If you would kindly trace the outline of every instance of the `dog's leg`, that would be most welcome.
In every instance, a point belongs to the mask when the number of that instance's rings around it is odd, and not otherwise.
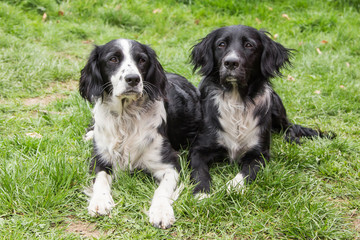
[[[99,171],[96,175],[95,181],[92,187],[92,191],[90,200],[88,208],[88,211],[91,216],[104,215],[105,215],[109,214],[111,210],[115,205],[111,195],[111,187],[112,177],[105,171]]]
[[[283,104],[281,99],[275,91],[273,91],[272,96],[272,100],[271,117],[272,127],[271,125],[272,131],[273,131],[278,133],[282,131],[286,131],[291,125],[290,121],[288,120],[286,110]]]
[[[200,200],[209,197],[211,178],[209,171],[209,166],[212,162],[216,161],[225,157],[226,153],[225,149],[221,148],[213,147],[218,145],[216,142],[210,142],[209,146],[201,147],[201,143],[205,143],[204,136],[199,136],[199,143],[194,142],[194,147],[190,149],[189,158],[192,169],[191,178],[196,185],[194,189],[194,196]],[[208,142],[208,136],[207,140]]]
[[[197,149],[192,149],[189,155],[190,155],[190,163],[192,168],[191,177],[192,179],[196,185],[194,189],[194,193],[197,198],[202,199],[206,197],[206,195],[203,195],[209,193],[210,189],[211,176],[210,176],[208,163],[209,161],[208,159],[211,154],[212,153],[206,154],[202,154],[202,152]]]
[[[274,90],[272,97],[272,130],[275,132],[280,132],[284,131],[285,133],[284,137],[287,142],[294,142],[300,145],[300,137],[307,137],[309,138],[314,137],[319,137],[332,139],[336,137],[336,134],[332,132],[325,133],[321,131],[310,128],[305,127],[300,125],[291,123],[287,117],[286,111],[281,99]]]
[[[91,162],[90,167],[90,174],[94,172],[96,175],[92,185],[86,193],[90,198],[89,202],[88,211],[91,216],[105,215],[109,214],[111,210],[115,205],[111,195],[111,190],[112,176],[110,175],[112,171],[112,165],[100,160],[96,153]]]
[[[260,152],[257,150],[255,150],[247,152],[240,162],[242,164],[242,168],[240,172],[231,180],[226,184],[228,193],[234,190],[239,193],[243,193],[245,189],[245,184],[255,180],[257,174],[261,167],[265,164],[265,160],[269,160],[270,155],[269,153],[269,149]]]
[[[170,227],[175,222],[175,218],[173,209],[171,205],[173,201],[172,197],[176,194],[174,194],[177,184],[179,178],[179,174],[177,170],[173,168],[168,168],[164,170],[160,170],[153,172],[155,178],[159,180],[159,186],[155,191],[149,211],[149,215],[150,223],[155,227],[166,229]]]

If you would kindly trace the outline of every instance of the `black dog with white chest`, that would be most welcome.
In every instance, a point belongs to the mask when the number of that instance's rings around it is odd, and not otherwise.
[[[255,179],[260,168],[270,157],[270,139],[272,131],[278,132],[285,131],[285,139],[299,143],[299,137],[324,136],[321,132],[291,123],[287,118],[285,109],[280,98],[272,88],[270,82],[271,78],[281,75],[280,69],[290,64],[291,50],[270,39],[265,31],[259,31],[251,27],[240,25],[218,28],[209,34],[193,47],[191,58],[195,72],[198,68],[203,78],[199,86],[203,116],[203,121],[197,137],[190,151],[191,165],[193,169],[192,176],[196,184],[194,193],[207,193],[210,189],[210,181],[209,166],[213,161],[227,159],[241,165],[241,170],[234,179],[227,183],[228,190],[234,189],[241,192],[245,182],[250,182]]]
[[[101,46],[96,46],[92,52],[86,65],[82,70],[79,87],[80,93],[83,98],[94,104],[93,114],[94,122],[93,139],[94,151],[90,171],[96,174],[93,185],[88,210],[92,216],[109,214],[111,210],[115,205],[111,195],[111,188],[112,176],[116,176],[116,172],[120,170],[142,169],[150,173],[159,181],[159,185],[154,194],[149,212],[150,222],[153,226],[166,229],[171,226],[175,220],[172,203],[176,198],[176,190],[180,168],[177,155],[175,151],[192,141],[197,132],[201,114],[198,90],[183,77],[173,74],[166,74],[158,61],[154,50],[147,46],[135,41],[126,39],[118,39]]]

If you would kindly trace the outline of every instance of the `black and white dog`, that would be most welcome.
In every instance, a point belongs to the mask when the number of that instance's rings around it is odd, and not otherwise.
[[[154,226],[165,229],[171,226],[175,220],[172,203],[174,201],[180,168],[176,151],[182,146],[186,145],[195,137],[201,117],[199,94],[196,88],[183,77],[173,74],[166,74],[157,59],[155,52],[150,47],[132,40],[118,39],[101,46],[96,46],[92,52],[85,67],[81,71],[79,90],[82,97],[94,104],[93,114],[94,122],[93,139],[94,151],[90,171],[96,174],[92,188],[92,192],[88,210],[92,216],[109,214],[111,210],[115,205],[111,195],[111,189],[112,175],[116,175],[116,171],[139,168],[149,172],[159,181],[159,185],[154,194],[149,212],[150,223]]]
[[[206,193],[210,191],[210,181],[209,166],[213,161],[227,159],[241,165],[241,170],[234,179],[228,182],[227,190],[233,189],[242,192],[244,183],[254,180],[260,168],[270,156],[270,139],[272,131],[278,132],[285,131],[285,139],[299,143],[299,137],[325,136],[320,132],[291,123],[287,118],[285,109],[280,98],[271,87],[270,79],[281,75],[280,69],[290,64],[291,50],[270,39],[264,31],[259,31],[251,27],[240,25],[218,28],[209,34],[193,47],[191,55],[191,60],[194,65],[194,72],[198,69],[203,78],[199,85],[203,115],[203,121],[198,134],[190,150],[191,165],[193,169],[192,177],[197,184],[194,193]],[[200,198],[207,195],[201,194]]]

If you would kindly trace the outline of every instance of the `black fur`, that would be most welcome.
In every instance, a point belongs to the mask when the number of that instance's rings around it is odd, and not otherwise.
[[[81,71],[81,76],[79,86],[80,93],[83,98],[93,103],[95,99],[104,96],[104,93],[110,94],[112,90],[112,86],[109,79],[110,75],[116,70],[109,67],[107,63],[109,55],[112,54],[120,59],[124,58],[115,44],[116,40],[114,40],[102,46],[95,46],[89,57],[88,61],[84,68]],[[155,51],[148,46],[134,41],[132,41],[135,46],[133,50],[135,52],[143,54],[148,58],[146,64],[140,67],[142,75],[146,82],[150,83],[152,87],[151,91],[147,91],[150,100],[164,98],[166,94],[167,79],[163,69],[157,58]]]
[[[222,97],[234,91],[238,92],[240,96],[239,102],[244,108],[244,114],[255,121],[258,132],[255,145],[249,148],[238,146],[240,150],[233,160],[241,165],[241,172],[248,182],[254,180],[259,169],[270,157],[270,145],[271,131],[277,132],[285,131],[285,140],[300,143],[299,137],[325,136],[323,133],[291,123],[287,118],[285,109],[279,96],[271,88],[270,79],[276,76],[281,76],[280,69],[289,65],[293,50],[286,48],[269,38],[266,31],[260,31],[247,26],[237,25],[217,29],[209,34],[193,47],[191,55],[191,61],[194,66],[194,71],[198,70],[203,77],[199,87],[201,95],[201,103],[203,114],[203,121],[198,135],[190,151],[191,165],[193,169],[192,177],[197,185],[194,192],[208,192],[210,188],[210,181],[209,166],[212,162],[229,157],[230,151],[226,145],[219,143],[221,138],[225,133],[220,121],[221,118],[229,118],[233,116],[223,116],[215,101],[221,101]],[[214,94],[222,91],[223,96]]]
[[[199,123],[202,117],[200,102],[199,98],[200,94],[197,89],[194,91],[189,91],[186,89],[193,89],[193,86],[183,77],[175,74],[167,73],[166,76],[169,82],[167,89],[167,97],[165,105],[168,114],[167,117],[167,132],[172,145],[177,151],[182,147],[186,147],[193,142],[192,141],[196,135],[199,127]]]
[[[138,42],[126,39],[118,39],[101,46],[96,46],[90,55],[89,59],[81,74],[79,90],[82,97],[95,105],[93,110],[94,118],[93,138],[94,148],[93,158],[90,167],[90,171],[96,174],[88,209],[91,215],[107,215],[114,206],[110,190],[111,184],[110,175],[117,170],[121,170],[139,168],[151,174],[160,182],[158,188],[155,192],[149,212],[149,218],[152,225],[161,228],[168,228],[176,220],[171,206],[173,194],[176,188],[180,166],[176,150],[187,147],[193,140],[195,136],[202,117],[200,108],[199,91],[183,77],[175,74],[166,74],[160,64],[154,51],[149,47]]]
[[[168,138],[173,149],[178,150],[181,148],[187,148],[188,144],[192,142],[197,132],[202,116],[200,108],[199,91],[185,78],[179,75],[171,73],[165,73],[157,58],[155,51],[147,45],[141,44],[135,41],[131,41],[136,45],[134,51],[140,51],[147,55],[149,59],[147,66],[143,69],[142,73],[145,81],[150,83],[150,85],[144,85],[144,92],[151,100],[163,99],[164,101],[167,113],[167,121],[160,131]],[[112,86],[109,77],[112,72],[106,66],[106,61],[109,53],[115,53],[119,50],[114,46],[116,39],[102,46],[95,46],[89,57],[87,64],[81,71],[81,76],[79,86],[80,95],[85,99],[92,103],[99,98],[103,98],[105,94],[110,94],[112,90]],[[95,154],[94,159],[98,158]],[[151,89],[147,88],[151,85]]]

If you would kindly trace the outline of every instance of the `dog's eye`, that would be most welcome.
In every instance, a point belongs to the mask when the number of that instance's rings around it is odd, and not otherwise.
[[[247,42],[245,44],[245,48],[252,48],[253,46],[251,43]]]
[[[113,63],[118,63],[119,61],[117,57],[112,57],[108,60]]]
[[[147,60],[143,58],[139,58],[139,64],[144,64],[146,61]]]
[[[226,44],[226,43],[222,41],[222,43],[221,41],[218,45],[218,48],[225,48]]]

